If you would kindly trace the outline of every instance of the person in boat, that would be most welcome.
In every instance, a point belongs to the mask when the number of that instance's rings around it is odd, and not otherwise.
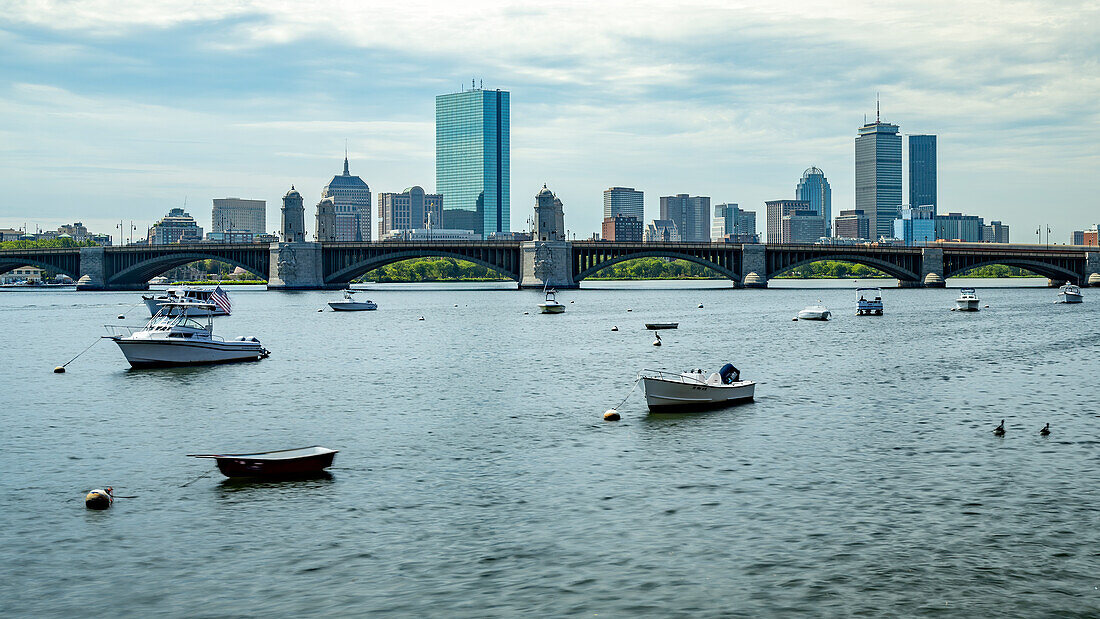
[[[726,363],[719,372],[723,384],[731,384],[740,380],[740,371],[736,367],[729,363]]]

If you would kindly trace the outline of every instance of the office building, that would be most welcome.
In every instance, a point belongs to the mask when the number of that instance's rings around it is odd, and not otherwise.
[[[1100,226],[1095,225],[1090,229],[1083,231],[1081,245],[1088,246],[1100,246]]]
[[[883,122],[876,116],[876,121],[860,127],[858,136],[855,140],[855,172],[856,210],[862,210],[868,216],[872,240],[893,235],[893,221],[897,218],[902,201],[902,140],[897,125]]]
[[[331,240],[367,242],[371,241],[371,192],[368,185],[358,176],[350,175],[348,157],[345,155],[343,173],[334,177],[322,190],[321,199],[332,198],[334,226],[331,232]]]
[[[908,139],[909,155],[909,206],[932,206],[933,217],[936,213],[937,199],[937,137],[933,135],[909,135]]]
[[[838,238],[856,240],[870,240],[870,234],[869,219],[863,211],[858,209],[851,210],[841,210],[839,215],[834,219],[834,237]]]
[[[509,92],[472,89],[467,91],[436,96],[436,189],[445,201],[443,220],[444,227],[455,229],[471,229],[483,239],[493,234],[510,230],[510,125]]]
[[[675,222],[671,220],[663,219],[653,220],[646,226],[644,242],[681,242],[681,236]]]
[[[909,207],[905,206],[901,209],[899,218],[894,221],[894,230],[893,237],[899,240],[906,246],[923,246],[935,242],[936,238],[935,220],[934,209],[930,206]]]
[[[611,187],[603,192],[603,203],[604,207],[603,214],[604,219],[613,218],[619,215],[633,217],[640,223],[644,221],[644,193],[633,188],[621,187]]]
[[[808,202],[803,200],[776,200],[765,202],[767,221],[767,243],[774,243],[793,242],[785,239],[790,237],[784,237],[783,231],[783,218],[795,211],[800,211],[804,213],[798,217],[805,217],[807,212],[817,213],[811,209]],[[823,235],[823,232],[813,239],[815,241]],[[824,230],[824,225],[822,221],[822,230]]]
[[[394,230],[404,231],[431,228],[443,228],[443,199],[441,194],[428,194],[419,186],[415,186],[398,193],[380,193],[378,197],[379,236],[385,235]]]
[[[665,196],[660,198],[660,210],[661,220],[671,220],[675,223],[682,242],[710,242],[710,198],[703,196],[690,196],[686,194],[678,194],[674,196]]]
[[[816,211],[811,209],[793,210],[782,217],[780,231],[780,243],[809,244],[818,242],[825,234],[824,218]]]
[[[195,219],[181,208],[172,208],[168,214],[148,229],[147,243],[151,245],[201,242],[203,238],[203,229],[199,227]]]
[[[534,231],[535,240],[544,241],[567,241],[564,223],[563,204],[545,184],[536,196]]]
[[[713,209],[713,216],[711,222],[711,241],[716,242],[722,242],[755,243],[759,242],[759,237],[756,232],[756,216],[755,212],[740,209],[736,203],[716,204]]]
[[[988,225],[984,225],[982,229],[982,241],[993,243],[1009,243],[1009,226],[1004,224],[1000,221],[991,221]]]
[[[935,216],[935,232],[937,240],[972,242],[980,242],[982,238],[982,230],[985,223],[981,217],[956,213]]]
[[[279,236],[279,240],[283,242],[305,242],[304,211],[303,196],[292,186],[282,199],[281,216],[281,226]]]
[[[213,199],[211,233],[242,233],[261,234],[266,232],[266,201],[262,200],[231,198]]]
[[[796,187],[795,198],[808,202],[811,209],[816,211],[823,219],[825,226],[825,236],[831,236],[831,187],[823,172],[818,167],[811,167],[804,172]]]
[[[1084,233],[1083,229],[1078,231],[1072,231],[1071,234],[1070,245],[1084,245]],[[0,240],[4,240],[1,237]]]
[[[602,236],[603,240],[625,242],[641,242],[644,238],[642,221],[635,217],[618,214],[613,217],[608,217],[603,220],[602,227]]]
[[[324,197],[318,203],[316,207],[316,216],[315,240],[321,242],[329,242],[338,240],[336,231],[337,227],[336,206],[334,197]]]

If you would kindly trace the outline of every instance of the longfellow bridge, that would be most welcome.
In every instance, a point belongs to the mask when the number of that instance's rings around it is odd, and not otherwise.
[[[150,279],[180,265],[209,258],[238,266],[268,281],[269,289],[316,289],[339,288],[377,268],[406,259],[424,257],[449,257],[478,263],[518,282],[518,287],[542,287],[544,283],[561,288],[573,287],[602,269],[622,261],[645,257],[682,259],[707,267],[733,281],[736,287],[766,287],[768,280],[793,268],[821,260],[839,260],[869,266],[896,277],[902,287],[943,286],[946,279],[978,266],[997,264],[1023,268],[1058,282],[1069,281],[1082,285],[1100,285],[1100,247],[943,243],[922,247],[858,245],[725,244],[721,243],[637,243],[594,241],[566,242],[517,241],[467,241],[459,242],[396,242],[362,243],[340,242],[254,244],[210,243],[167,245],[0,250],[0,274],[27,264],[72,277],[84,290],[130,290],[147,288]]]

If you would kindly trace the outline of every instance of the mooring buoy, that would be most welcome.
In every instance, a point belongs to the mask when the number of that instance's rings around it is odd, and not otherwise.
[[[604,421],[617,421],[621,419],[620,415],[617,410],[613,409],[609,409],[604,413],[603,417]]]
[[[65,373],[66,371],[65,367],[63,366],[56,366],[53,371],[53,373]]]
[[[113,504],[113,487],[108,487],[100,489],[94,489],[88,492],[85,497],[85,504],[87,509],[100,510],[106,510]]]
[[[619,328],[617,326],[613,326],[611,329],[611,331],[615,332],[619,331]]]

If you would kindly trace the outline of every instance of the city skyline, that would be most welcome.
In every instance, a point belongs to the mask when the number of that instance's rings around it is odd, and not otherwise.
[[[0,22],[0,107],[8,120],[0,172],[7,193],[0,201],[0,219],[6,226],[27,220],[22,204],[43,204],[30,224],[48,228],[76,218],[107,232],[122,218],[148,226],[171,208],[228,196],[266,200],[271,223],[281,198],[291,184],[316,197],[347,139],[358,173],[375,191],[392,193],[434,178],[433,97],[460,88],[473,75],[513,93],[511,230],[524,230],[529,207],[522,198],[548,182],[568,206],[569,227],[580,236],[601,229],[601,192],[610,186],[633,186],[647,195],[645,221],[658,217],[658,197],[685,191],[762,212],[764,201],[788,193],[790,180],[811,163],[828,172],[835,212],[855,208],[850,137],[881,91],[885,119],[915,133],[935,133],[944,147],[938,158],[939,210],[971,213],[1027,230],[1049,222],[1057,238],[1092,224],[1095,203],[1087,180],[1099,162],[1093,104],[1100,87],[1087,77],[1095,50],[1096,9],[1069,4],[1025,3],[994,23],[976,6],[940,15],[925,3],[899,4],[887,15],[853,5],[831,11],[829,22],[814,18],[812,9],[750,3],[740,8],[654,6],[650,16],[607,25],[620,7],[434,8],[433,22],[390,7],[348,8],[352,15],[325,16],[303,5],[200,5],[179,14],[144,5],[121,20],[91,3],[40,6],[19,3]],[[788,85],[797,57],[814,57],[829,86]],[[549,36],[545,27],[581,12],[592,25],[579,32]],[[490,36],[478,53],[470,53],[460,32],[478,22]],[[1025,31],[1033,44],[1025,54],[1009,43]],[[401,63],[370,62],[391,55]]]

